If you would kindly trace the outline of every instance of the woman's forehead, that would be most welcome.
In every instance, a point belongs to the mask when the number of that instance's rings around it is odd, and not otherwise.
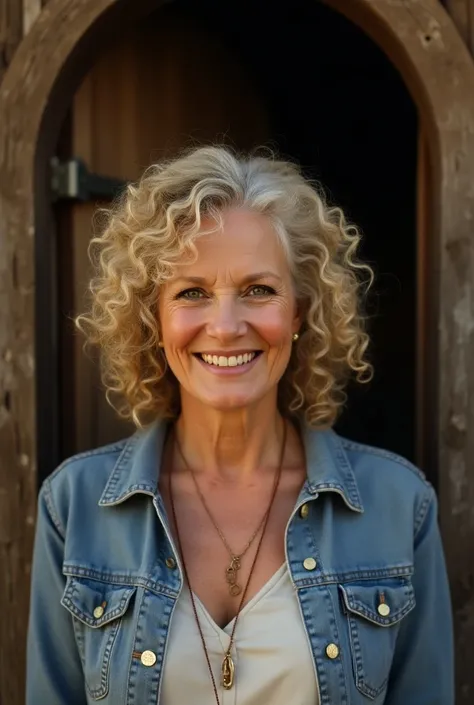
[[[270,268],[271,264],[278,269],[286,263],[283,251],[273,224],[269,218],[261,214],[243,210],[233,210],[222,214],[221,226],[216,229],[214,220],[214,230],[210,233],[211,219],[203,219],[201,230],[203,234],[198,236],[194,242],[196,260],[185,261],[180,265],[180,269],[196,270],[200,267],[226,264],[230,266],[245,267],[257,265],[260,270]]]

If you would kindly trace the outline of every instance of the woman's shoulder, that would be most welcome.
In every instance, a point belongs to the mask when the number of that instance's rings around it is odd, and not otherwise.
[[[317,492],[318,486],[337,486],[348,499],[349,504],[369,515],[373,511],[378,513],[395,506],[400,507],[402,512],[408,512],[416,521],[421,519],[432,501],[436,501],[433,487],[419,468],[407,459],[389,450],[353,441],[338,434],[333,430],[307,432],[305,441],[308,463],[308,474],[310,482]]]
[[[133,438],[133,436],[110,444],[78,453],[64,460],[44,481],[40,490],[40,497],[44,496],[48,505],[52,505],[58,514],[66,514],[72,501],[83,505],[85,510],[90,503],[98,503],[109,481],[111,475]]]
[[[333,434],[337,436],[343,449],[355,471],[359,472],[378,473],[394,473],[399,477],[421,488],[429,486],[429,483],[424,472],[413,463],[406,458],[390,450],[375,446],[369,445],[354,441],[339,435]]]
[[[414,464],[404,457],[390,450],[357,442],[341,436],[337,437],[353,473],[364,505],[369,511],[372,505],[377,511],[385,504],[391,507],[398,506],[413,513],[416,530],[416,525],[421,522],[432,502],[437,502],[434,489],[423,471]]]

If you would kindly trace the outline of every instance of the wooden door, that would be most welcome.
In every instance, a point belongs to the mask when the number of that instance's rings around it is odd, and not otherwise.
[[[430,419],[433,420],[434,416],[430,411],[436,403],[436,390],[433,381],[436,377],[435,345],[433,340],[435,328],[435,312],[432,303],[435,292],[429,274],[432,268],[434,254],[431,234],[432,228],[431,210],[433,202],[432,191],[432,170],[429,144],[426,133],[421,126],[418,139],[417,182],[417,317],[416,344],[417,355],[416,364],[416,399],[417,403],[416,424],[416,462],[427,474],[429,479],[436,487],[438,479],[435,475],[436,461],[436,430],[430,427]]]
[[[90,171],[125,180],[133,180],[152,162],[172,155],[189,144],[211,141],[229,142],[244,150],[265,142],[268,137],[267,119],[264,110],[250,79],[229,50],[215,37],[170,6],[147,18],[143,24],[132,29],[106,50],[86,77],[76,95],[72,107],[71,156],[83,159]],[[69,346],[71,358],[64,366],[67,384],[73,398],[68,431],[69,444],[64,450],[65,455],[103,444],[129,434],[133,429],[131,425],[119,420],[105,400],[100,381],[98,360],[83,352],[83,337],[67,325],[63,335],[73,336],[73,344]],[[69,233],[63,233],[71,245],[72,281],[62,283],[69,287],[73,315],[82,310],[90,274],[87,249],[93,228],[93,216],[99,204],[92,202],[71,205]]]

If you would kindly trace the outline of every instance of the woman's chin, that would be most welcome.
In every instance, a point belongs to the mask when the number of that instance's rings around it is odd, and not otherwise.
[[[256,389],[231,393],[218,393],[212,394],[208,393],[196,395],[204,406],[222,412],[229,412],[239,410],[256,405],[264,396],[264,392],[259,393]]]

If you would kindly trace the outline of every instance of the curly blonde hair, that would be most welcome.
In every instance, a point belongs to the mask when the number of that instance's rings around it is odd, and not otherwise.
[[[287,256],[302,317],[300,336],[279,386],[279,405],[285,412],[302,418],[313,427],[332,426],[346,398],[344,387],[352,374],[361,383],[371,378],[372,368],[365,358],[368,340],[361,311],[361,287],[372,282],[372,270],[355,257],[360,238],[359,230],[347,221],[340,208],[328,206],[320,189],[305,179],[296,165],[269,155],[241,156],[220,145],[192,149],[175,160],[151,165],[137,183],[129,185],[121,198],[102,214],[105,218],[101,234],[91,240],[90,257],[98,272],[90,284],[92,302],[89,312],[77,317],[76,324],[85,334],[89,343],[100,345],[102,376],[109,402],[123,418],[131,418],[139,428],[155,418],[174,418],[179,412],[179,392],[177,380],[169,369],[159,343],[158,297],[160,288],[174,273],[176,265],[185,256],[196,256],[194,242],[199,235],[202,217],[210,216],[219,223],[224,211],[233,208],[244,208],[267,216],[271,221]],[[111,396],[116,395],[120,401],[113,404]]]

